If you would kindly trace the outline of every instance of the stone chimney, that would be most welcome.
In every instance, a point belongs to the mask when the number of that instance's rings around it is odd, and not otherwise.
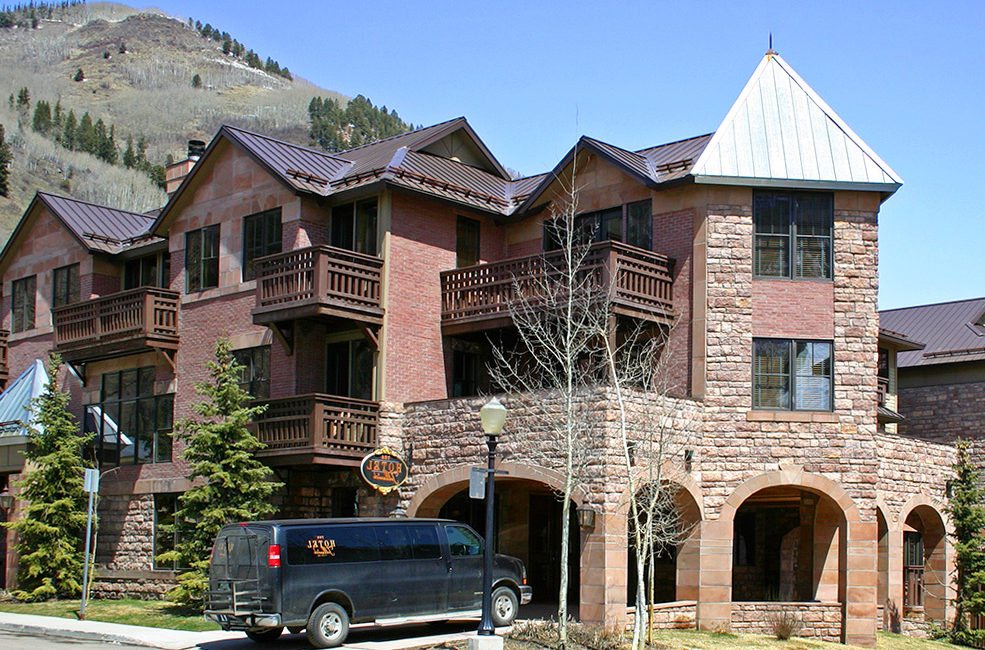
[[[192,139],[188,141],[187,154],[187,159],[167,165],[165,178],[166,182],[166,192],[170,195],[176,191],[184,179],[191,171],[204,152],[206,145],[204,141]]]

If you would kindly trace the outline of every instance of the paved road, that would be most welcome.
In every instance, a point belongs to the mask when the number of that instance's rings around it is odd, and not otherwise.
[[[8,632],[0,631],[0,648],[7,650],[91,650],[113,648],[121,650],[128,650],[136,648],[135,646],[111,645],[99,642],[78,641],[17,634]],[[148,650],[144,648],[140,650]]]

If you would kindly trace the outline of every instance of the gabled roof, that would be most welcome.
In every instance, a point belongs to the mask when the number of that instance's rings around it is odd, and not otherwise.
[[[28,434],[23,424],[32,422],[33,418],[28,409],[32,400],[43,393],[49,381],[44,365],[41,360],[35,360],[23,373],[0,394],[0,444],[8,444],[12,442],[11,437],[18,439]]]
[[[857,189],[882,191],[888,195],[896,191],[903,182],[898,175],[868,147],[802,78],[777,54],[771,50],[764,57],[691,170],[696,182],[783,187],[813,187],[827,189]]]
[[[925,342],[924,350],[901,352],[898,357],[898,367],[907,367],[976,361],[985,361],[985,297],[973,299],[880,311],[880,327],[901,333],[910,339]]]
[[[154,218],[148,215],[109,207],[45,192],[37,192],[0,253],[0,267],[4,266],[8,256],[22,231],[32,219],[36,209],[44,207],[64,226],[87,251],[114,254],[120,252],[137,240],[147,238]]]

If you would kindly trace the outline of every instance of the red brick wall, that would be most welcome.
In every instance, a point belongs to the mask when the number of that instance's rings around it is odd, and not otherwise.
[[[480,220],[480,261],[502,259],[505,249],[503,230],[489,219],[401,192],[393,192],[391,206],[391,233],[388,264],[388,282],[386,312],[386,395],[382,397],[389,401],[419,401],[447,397],[443,345],[440,326],[441,301],[439,271],[454,268],[456,263],[456,215],[461,215]]]
[[[778,279],[754,279],[752,283],[752,324],[754,337],[775,337],[831,339],[834,335],[833,283],[822,281],[794,281]]]
[[[966,439],[982,438],[985,433],[985,382],[957,383],[900,388],[898,392],[899,412],[907,418],[900,424],[898,429],[901,434],[939,442],[953,443],[958,437]],[[979,447],[976,451],[979,463],[985,462],[985,456]]]

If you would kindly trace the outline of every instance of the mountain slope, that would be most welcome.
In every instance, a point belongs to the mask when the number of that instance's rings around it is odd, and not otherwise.
[[[162,165],[167,157],[184,158],[188,138],[210,139],[223,122],[302,144],[310,143],[308,105],[313,96],[348,102],[347,98],[297,78],[291,80],[247,66],[242,59],[223,52],[221,43],[203,37],[184,20],[168,17],[154,10],[142,11],[116,4],[98,3],[55,9],[50,20],[42,15],[36,27],[0,28],[0,119],[13,146],[14,162],[11,167],[11,197],[0,197],[0,238],[5,239],[37,189],[55,191],[128,209],[146,210],[161,206],[165,198],[144,173],[108,165],[85,153],[69,151],[31,130],[31,114],[38,100],[60,105],[65,114],[71,109],[79,119],[85,111],[115,128],[115,141],[122,154],[128,136],[146,138],[148,161]],[[7,100],[27,87],[31,100],[27,108]],[[74,81],[78,70],[83,70],[84,81]],[[201,81],[201,88],[191,85],[196,74]]]

